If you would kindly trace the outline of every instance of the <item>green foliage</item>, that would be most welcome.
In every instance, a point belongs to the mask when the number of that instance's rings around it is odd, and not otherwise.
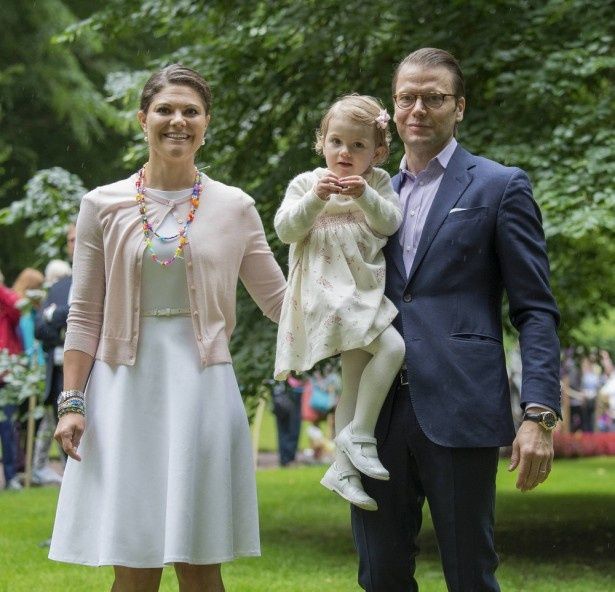
[[[103,133],[103,124],[113,124],[114,111],[84,71],[78,59],[88,59],[92,48],[85,42],[70,48],[52,42],[53,35],[63,30],[76,20],[65,3],[59,0],[45,0],[35,3],[25,3],[14,0],[3,2],[3,33],[0,43],[0,57],[9,65],[0,76],[0,120],[3,126],[3,133],[0,142],[0,153],[8,153],[10,165],[5,174],[23,181],[34,173],[42,154],[49,154],[50,149],[65,151],[67,145],[85,145]]]
[[[2,0],[2,34],[0,38],[0,123],[2,130],[0,137],[0,208],[23,197],[22,188],[37,170],[58,166],[77,172],[93,184],[119,172],[116,135],[112,130],[119,126],[114,107],[106,100],[102,90],[106,69],[112,67],[119,49],[114,46],[106,46],[104,60],[96,58],[103,45],[92,35],[86,35],[72,46],[57,44],[52,38],[78,19],[71,10],[74,6],[82,16],[85,0],[38,0],[34,3],[17,0]],[[7,277],[15,277],[22,268],[35,263],[31,255],[38,243],[24,238],[24,225],[16,224],[3,228],[0,234],[0,262]],[[90,13],[94,7],[88,1]]]
[[[76,113],[65,129],[80,138],[97,131],[96,122],[109,122],[130,141],[116,150],[125,167],[133,169],[147,157],[135,119],[138,91],[149,72],[176,60],[201,71],[210,81],[214,92],[213,117],[204,154],[211,176],[244,189],[254,197],[268,230],[288,182],[294,175],[320,163],[312,148],[314,132],[325,109],[339,95],[354,91],[381,97],[391,109],[390,86],[395,63],[416,47],[433,46],[449,49],[459,58],[466,74],[468,106],[459,139],[476,153],[527,169],[534,182],[536,199],[542,208],[552,264],[552,281],[562,313],[561,341],[569,343],[571,330],[585,318],[601,316],[615,304],[614,241],[615,218],[613,105],[615,98],[612,81],[614,68],[612,3],[595,0],[548,0],[536,4],[525,0],[469,1],[417,0],[411,5],[377,0],[341,4],[335,0],[276,1],[110,0],[94,14],[73,0],[84,20],[64,19],[68,26],[53,28],[54,50],[80,56],[82,74],[74,91],[64,95],[49,82],[58,66],[42,73],[47,55],[39,49],[35,95],[42,94],[60,117],[67,117],[52,97],[57,97]],[[274,330],[243,294],[239,304],[239,322],[232,347],[241,383],[253,394],[259,377],[270,376]],[[28,80],[30,61],[18,60],[0,75],[0,87],[14,93],[20,80]],[[0,168],[13,159],[20,145],[30,155],[39,147],[31,138],[25,142],[0,144]],[[86,81],[105,75],[107,102]],[[403,150],[395,138],[388,169],[394,173]],[[270,238],[278,260],[285,263],[287,251],[270,231]],[[74,169],[81,165],[80,155],[73,155]],[[46,13],[52,23],[59,25],[57,16]],[[60,88],[71,89],[65,75]],[[3,176],[0,185],[11,182],[11,175]],[[34,37],[33,47],[40,46],[41,35]],[[20,27],[13,7],[15,30]],[[24,23],[34,19],[27,10]],[[55,7],[59,0],[44,0]]]
[[[8,353],[7,349],[0,349],[0,372],[4,385],[0,390],[0,410],[7,405],[18,405],[34,396],[40,405],[35,412],[35,417],[42,417],[42,406],[45,387],[45,370],[44,366],[32,365],[28,356]],[[0,420],[4,419],[0,415]]]
[[[611,353],[611,357],[615,359],[615,309],[612,309],[604,318],[597,320],[590,318],[585,319],[572,333],[573,342],[584,347],[588,352],[597,348],[606,350]]]
[[[535,5],[520,1],[446,3],[417,1],[413,7],[414,20],[403,3],[359,2],[344,6],[330,0],[307,2],[280,1],[273,10],[270,2],[131,2],[128,18],[117,19],[122,3],[112,2],[87,25],[128,42],[136,22],[145,34],[168,39],[170,50],[152,58],[152,69],[179,60],[205,73],[212,83],[215,101],[207,151],[215,177],[239,185],[254,195],[268,227],[290,177],[319,163],[312,149],[313,133],[325,108],[340,94],[353,91],[387,97],[395,63],[416,46],[433,45],[448,48],[459,57],[467,75],[468,112],[460,131],[462,141],[475,151],[509,164],[521,166],[530,172],[544,216],[553,268],[553,285],[563,314],[562,339],[566,343],[570,331],[585,316],[599,316],[615,303],[615,282],[610,267],[615,257],[615,195],[612,184],[614,172],[613,87],[610,80],[615,62],[608,3],[553,0]],[[262,328],[257,312],[242,317],[237,333],[247,324],[239,346],[248,363],[238,362],[241,375],[265,368],[266,335],[249,347],[249,329]],[[279,260],[285,261],[286,250],[271,236]],[[394,169],[402,152],[396,143],[390,169]],[[128,153],[142,158],[142,149]]]
[[[61,258],[66,241],[66,231],[68,224],[75,223],[79,207],[80,201],[86,190],[80,178],[58,167],[39,171],[26,184],[26,196],[21,200],[15,201],[8,207],[0,210],[0,225],[10,226],[18,222],[26,222],[26,236],[37,238],[36,253],[46,260],[57,258]]]

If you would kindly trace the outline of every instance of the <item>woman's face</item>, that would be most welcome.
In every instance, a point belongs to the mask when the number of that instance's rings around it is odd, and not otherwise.
[[[138,118],[143,130],[147,134],[151,159],[156,158],[173,161],[189,159],[194,162],[194,155],[201,146],[211,116],[206,113],[205,105],[197,91],[188,86],[171,84],[166,86],[153,97],[147,112],[139,111]]]

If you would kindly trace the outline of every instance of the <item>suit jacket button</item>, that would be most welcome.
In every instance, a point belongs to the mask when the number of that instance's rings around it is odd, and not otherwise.
[[[408,292],[407,292],[403,294],[403,301],[407,303],[411,302],[412,300],[412,295]]]

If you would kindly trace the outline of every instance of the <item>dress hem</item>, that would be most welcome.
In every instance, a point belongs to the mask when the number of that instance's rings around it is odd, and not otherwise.
[[[165,558],[162,562],[134,562],[122,560],[105,559],[97,561],[89,561],[77,558],[73,558],[48,555],[49,560],[65,563],[82,565],[90,567],[118,566],[132,568],[162,568],[177,563],[186,563],[192,565],[211,565],[228,562],[243,557],[261,557],[261,550],[253,550],[251,551],[239,552],[221,557],[202,559],[204,558],[197,559],[183,556]]]
[[[343,349],[335,350],[328,348],[323,348],[311,357],[311,364],[306,366],[287,368],[275,371],[274,375],[274,379],[280,381],[285,380],[291,372],[301,373],[309,371],[319,362],[326,359],[340,354],[346,351],[363,348],[370,344],[388,328],[398,314],[397,309],[394,314],[383,327],[373,326],[371,330],[360,340],[355,343],[349,345],[345,345]]]

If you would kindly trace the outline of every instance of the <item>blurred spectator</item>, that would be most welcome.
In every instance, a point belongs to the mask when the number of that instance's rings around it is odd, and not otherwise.
[[[29,367],[44,366],[44,357],[41,345],[35,338],[35,322],[36,314],[45,296],[43,288],[44,278],[41,272],[33,268],[26,268],[19,273],[11,289],[21,298],[16,305],[20,311],[19,330],[24,352],[28,356]],[[18,472],[25,470],[27,419],[15,419],[15,428],[16,432],[15,445],[17,467]],[[24,400],[18,410],[18,418],[26,418],[28,411],[28,401]]]
[[[615,367],[611,358],[608,352],[602,350],[600,353],[601,359],[601,363],[603,370],[603,384],[599,392],[600,403],[604,411],[600,417],[601,420],[599,426],[602,431],[615,431]]]
[[[67,262],[59,259],[54,259],[49,262],[46,267],[45,270],[44,284],[46,288],[50,288],[61,279],[72,275],[71,265]]]
[[[581,390],[583,394],[582,411],[582,432],[594,432],[596,426],[595,422],[596,402],[600,384],[600,368],[592,357],[584,356],[581,361]]]
[[[19,274],[11,289],[20,297],[16,305],[21,313],[19,323],[19,328],[21,335],[23,350],[30,359],[32,364],[44,365],[44,358],[41,346],[35,339],[35,321],[36,313],[39,308],[45,296],[45,292],[43,288],[44,277],[42,273],[35,269],[31,268],[26,268]]]
[[[49,287],[46,299],[36,317],[36,336],[42,343],[46,362],[45,413],[37,431],[33,464],[33,482],[37,484],[56,483],[61,482],[61,478],[48,464],[49,451],[57,422],[57,398],[63,387],[63,349],[72,283],[71,275],[64,275],[70,266],[51,262],[46,271],[49,281],[53,281],[54,277],[61,277]],[[72,261],[74,251],[76,232],[74,224],[67,228],[67,239],[66,250],[69,260]]]
[[[570,418],[569,423],[570,432],[575,432],[581,430],[583,422],[582,408],[584,397],[581,388],[581,373],[575,359],[575,353],[574,348],[570,347],[565,350],[564,359],[562,365],[562,377],[568,377],[568,383],[567,392],[569,399]]]
[[[335,447],[333,440],[334,428],[334,413],[339,393],[338,389],[339,377],[331,374],[333,368],[329,365],[325,365],[324,372],[317,368],[312,373],[304,387],[304,392],[302,402],[302,419],[310,423],[306,430],[309,446],[304,452],[306,460],[318,463],[331,463]],[[322,401],[324,397],[328,402],[323,406]],[[318,404],[314,400],[318,398]]]
[[[7,349],[10,354],[17,354],[22,352],[22,344],[18,332],[19,323],[21,314],[17,306],[20,296],[4,285],[4,276],[0,270],[0,349]],[[17,476],[17,464],[14,431],[14,418],[16,410],[16,405],[4,405],[0,410],[0,441],[2,445],[3,467],[5,484],[5,488],[11,490],[21,490],[22,486]],[[3,387],[2,377],[0,377],[0,388]]]
[[[273,386],[273,409],[276,420],[278,439],[278,446],[280,466],[286,467],[295,461],[301,427],[301,408],[302,396],[306,380],[290,374],[284,382],[276,382]]]

